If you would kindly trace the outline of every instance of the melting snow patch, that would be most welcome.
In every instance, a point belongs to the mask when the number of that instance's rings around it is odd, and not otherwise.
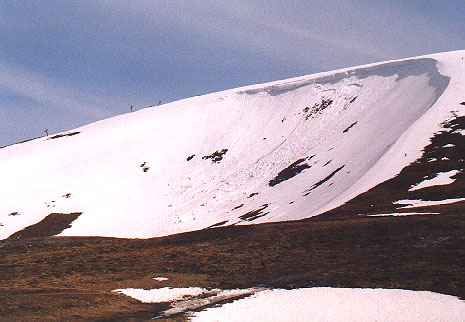
[[[162,318],[185,312],[194,310],[223,301],[251,295],[257,292],[261,292],[267,289],[263,288],[236,289],[228,290],[213,289],[209,290],[202,288],[195,287],[185,288],[174,288],[166,287],[165,288],[146,290],[142,289],[122,289],[114,290],[113,292],[121,293],[145,303],[150,303],[171,302],[171,308],[161,313]]]
[[[207,289],[195,287],[183,288],[177,288],[165,287],[163,288],[146,290],[142,289],[129,288],[127,289],[120,289],[114,290],[114,292],[121,293],[125,295],[129,296],[140,301],[144,303],[149,303],[168,302],[172,301],[179,300],[186,296],[196,296],[207,292]]]
[[[447,199],[438,201],[418,200],[412,200],[406,199],[393,202],[393,204],[398,204],[405,205],[407,206],[399,207],[398,209],[408,208],[412,208],[430,206],[441,205],[446,204],[457,203],[455,202],[465,201],[465,198],[458,198],[454,199]]]
[[[216,289],[212,290],[209,296],[202,298],[194,298],[176,302],[171,304],[172,308],[171,308],[161,313],[164,316],[169,316],[184,312],[190,311],[210,305],[223,301],[234,298],[251,295],[264,289],[251,288],[247,289],[220,290]]]
[[[454,182],[456,180],[450,178],[455,175],[461,171],[455,170],[450,171],[438,173],[436,177],[433,178],[428,180],[424,180],[424,181],[418,184],[414,185],[410,187],[409,191],[412,191],[422,189],[428,187],[440,185],[446,185]]]
[[[376,321],[461,321],[465,316],[465,302],[452,296],[423,291],[414,291],[391,289],[309,288],[289,290],[279,289],[262,291],[248,298],[238,300],[220,307],[216,307],[192,314],[192,320],[197,321]]]
[[[169,280],[169,278],[163,277],[157,277],[153,278],[154,280],[159,281],[164,281]]]
[[[441,213],[388,213],[386,214],[382,214],[366,215],[371,217],[384,216],[401,216],[418,215],[436,215]]]

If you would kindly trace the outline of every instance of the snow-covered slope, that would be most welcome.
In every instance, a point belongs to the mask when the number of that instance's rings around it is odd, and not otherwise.
[[[459,92],[465,88],[465,51],[457,51],[318,74],[195,97],[123,115],[99,122],[59,135],[46,137],[0,149],[0,238],[5,238],[26,227],[37,223],[52,213],[83,213],[60,235],[81,236],[152,237],[204,228],[210,226],[290,220],[314,216],[340,205],[377,184],[394,176],[419,156],[423,147],[456,107]]]

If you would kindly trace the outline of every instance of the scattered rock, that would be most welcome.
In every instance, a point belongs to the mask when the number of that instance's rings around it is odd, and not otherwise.
[[[147,172],[150,168],[151,167],[146,166],[146,162],[144,162],[139,166],[142,168],[143,172]]]
[[[228,149],[223,149],[220,151],[216,151],[210,155],[204,156],[201,158],[204,160],[211,159],[213,163],[217,163],[221,161],[222,160],[224,155],[228,152]]]
[[[307,120],[311,117],[315,116],[315,115],[319,114],[333,103],[333,100],[331,99],[322,99],[321,103],[317,103],[310,109],[308,106],[303,109],[303,111],[306,115],[305,114],[305,119]]]

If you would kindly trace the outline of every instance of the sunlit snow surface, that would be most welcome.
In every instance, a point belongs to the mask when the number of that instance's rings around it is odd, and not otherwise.
[[[0,149],[0,238],[6,238],[15,232],[40,221],[51,213],[83,212],[61,236],[107,236],[145,238],[195,230],[215,225],[245,224],[300,219],[316,215],[340,205],[376,185],[394,176],[421,155],[422,150],[458,101],[457,90],[465,81],[465,65],[461,59],[465,52],[459,51],[329,72],[231,90],[187,99],[115,117],[62,134]]]
[[[465,302],[455,297],[429,292],[412,291],[391,289],[357,289],[335,288],[302,288],[304,289],[285,290],[281,289],[269,290],[257,293],[253,296],[214,308],[192,314],[192,321],[410,321],[463,321],[465,317]]]

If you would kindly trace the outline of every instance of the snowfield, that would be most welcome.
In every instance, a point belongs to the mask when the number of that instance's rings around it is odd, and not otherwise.
[[[305,288],[290,290],[277,289],[260,292],[248,298],[238,300],[220,307],[211,308],[192,314],[192,321],[397,321],[463,321],[465,317],[465,302],[455,297],[431,292],[388,289]]]
[[[196,287],[184,288],[166,288],[146,290],[140,289],[122,289],[114,291],[129,296],[146,303],[172,302],[170,308],[161,314],[166,317],[181,313],[188,313],[192,321],[463,321],[465,317],[465,302],[456,297],[425,291],[415,291],[395,289],[363,289],[318,287],[287,290],[283,289],[261,289],[209,290]],[[242,295],[247,297],[206,309],[199,312],[191,312],[221,301]]]
[[[187,99],[119,116],[67,132],[0,149],[0,238],[4,239],[28,226],[36,224],[52,213],[83,213],[59,236],[103,236],[145,238],[201,229],[216,225],[247,224],[300,219],[316,215],[340,205],[379,183],[391,178],[420,156],[422,149],[457,105],[458,91],[465,82],[465,51],[453,52],[369,65],[246,87]]]

